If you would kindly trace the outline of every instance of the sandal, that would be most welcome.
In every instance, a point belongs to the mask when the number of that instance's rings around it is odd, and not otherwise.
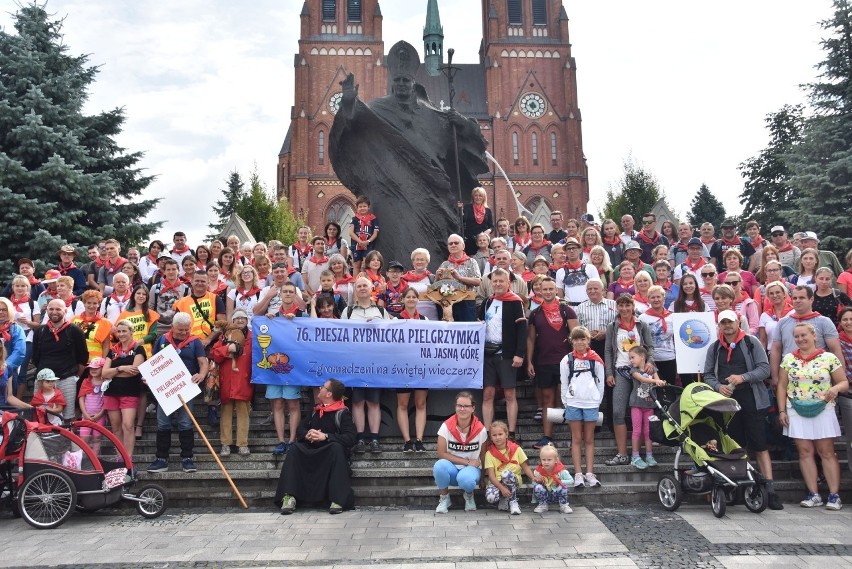
[[[139,425],[137,425],[135,429],[135,438],[136,440],[140,440],[142,438],[143,434],[143,426]]]

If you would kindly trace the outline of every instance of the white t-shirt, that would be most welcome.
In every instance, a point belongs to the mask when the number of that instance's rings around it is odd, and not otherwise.
[[[251,294],[246,298],[243,298],[241,294],[238,294],[236,289],[230,289],[227,294],[227,297],[234,302],[234,310],[241,310],[245,311],[248,317],[248,323],[250,326],[253,315],[253,309],[268,288],[265,288],[255,293]],[[276,311],[280,307],[280,302],[276,308]]]
[[[487,308],[485,312],[486,332],[486,341],[502,344],[502,325],[503,321],[502,310],[502,306],[503,302],[499,300],[493,300]]]
[[[27,325],[21,323],[17,320],[22,317],[28,320],[38,320],[38,316],[42,313],[38,303],[35,299],[31,299],[32,303],[32,310],[30,307],[30,301],[19,304],[20,312],[14,310],[10,315],[10,319],[16,322],[25,332],[27,342],[32,342],[33,338],[33,330]]]
[[[104,298],[100,306],[100,311],[104,318],[115,324],[120,314],[122,313],[132,297],[132,293],[128,292],[126,299],[121,300],[117,300],[110,295]]]
[[[586,283],[591,279],[598,279],[600,276],[596,268],[589,263],[583,263],[580,268],[574,271],[564,269],[564,267],[559,269],[556,274],[556,279],[557,287],[564,292],[564,297],[566,301],[573,303],[579,303],[588,300],[588,296],[586,290]]]
[[[641,338],[638,331],[638,327],[634,326],[630,331],[625,330],[619,326],[617,330],[616,356],[615,368],[619,367],[630,366],[629,353],[630,349],[641,344]]]
[[[666,331],[663,331],[662,321],[657,317],[648,315],[644,313],[638,319],[649,325],[650,331],[653,339],[654,349],[654,360],[667,361],[675,359],[674,327],[671,314],[666,319]]]
[[[778,327],[779,321],[774,318],[768,313],[764,312],[761,316],[759,322],[759,328],[763,328],[767,336],[767,340],[768,352],[771,352],[772,344],[775,340],[778,340]]]
[[[483,428],[474,439],[465,444],[457,440],[450,432],[445,423],[442,423],[437,435],[446,439],[449,454],[466,459],[471,460],[480,458],[482,445],[488,440],[488,432]],[[454,464],[460,470],[467,465],[462,464]],[[468,433],[459,431],[464,436]]]

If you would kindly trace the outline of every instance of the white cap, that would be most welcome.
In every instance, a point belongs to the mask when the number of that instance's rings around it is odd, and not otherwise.
[[[719,314],[718,318],[718,322],[723,322],[721,321],[728,320],[734,322],[738,322],[739,318],[735,312],[731,310],[724,310]]]
[[[804,232],[804,234],[802,237],[803,241],[805,239],[810,239],[814,240],[818,242],[819,240],[816,233],[812,231],[806,231],[808,232]]]
[[[783,226],[779,225],[777,226],[773,226],[770,231],[770,233],[781,232],[786,232],[785,228]]]

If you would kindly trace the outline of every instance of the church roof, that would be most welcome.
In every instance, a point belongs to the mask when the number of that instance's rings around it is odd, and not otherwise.
[[[233,213],[223,227],[220,233],[222,236],[237,235],[242,243],[255,241],[254,236],[243,219],[238,214]]]
[[[486,101],[486,88],[484,68],[479,64],[458,64],[459,70],[454,79],[455,91],[454,106],[459,113],[470,118],[481,119],[488,119],[489,117]],[[449,92],[447,80],[443,74],[436,76],[430,76],[424,64],[421,65],[415,75],[415,81],[425,88],[430,100],[437,108],[443,100],[444,107],[449,107]],[[390,93],[391,80],[389,76],[388,93]]]
[[[289,153],[291,148],[292,132],[292,122],[289,127],[280,151],[279,156]]]

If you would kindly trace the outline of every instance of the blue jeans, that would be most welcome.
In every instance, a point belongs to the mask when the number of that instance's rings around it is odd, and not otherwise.
[[[174,423],[178,431],[194,430],[194,426],[183,405],[169,416],[165,414],[161,406],[157,406],[157,431],[171,431]]]
[[[435,464],[433,468],[433,473],[436,484],[439,490],[447,489],[450,485],[456,485],[462,488],[464,492],[470,493],[474,491],[478,484],[481,476],[481,471],[478,467],[466,466],[459,470],[455,464],[445,459],[439,459]]]

